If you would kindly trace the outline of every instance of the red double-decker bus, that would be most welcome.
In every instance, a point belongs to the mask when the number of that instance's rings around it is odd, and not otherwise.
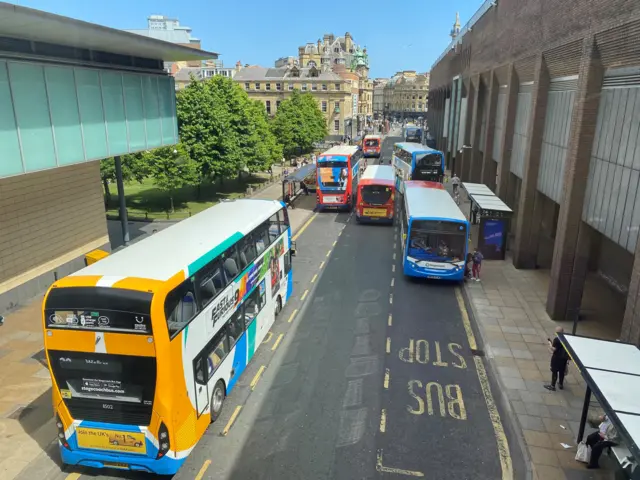
[[[357,196],[356,217],[356,222],[368,221],[393,223],[394,213],[395,185],[395,174],[393,166],[372,165],[367,167],[358,184]]]
[[[362,151],[356,146],[340,145],[332,148],[318,156],[316,163],[317,181],[316,199],[318,209],[330,208],[345,209],[350,210],[355,202],[359,175],[360,163],[362,159]]]

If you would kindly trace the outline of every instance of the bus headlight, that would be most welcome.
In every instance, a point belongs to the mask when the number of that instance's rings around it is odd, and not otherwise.
[[[157,459],[164,457],[170,449],[170,442],[169,433],[167,428],[165,424],[161,421],[158,432],[159,446],[158,454],[157,455]]]

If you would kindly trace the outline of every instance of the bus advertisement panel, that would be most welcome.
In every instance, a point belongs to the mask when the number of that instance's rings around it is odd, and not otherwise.
[[[54,283],[42,302],[45,349],[52,380],[53,407],[63,464],[142,471],[165,475],[175,474],[208,427],[220,414],[224,402],[292,293],[291,236],[287,212],[282,202],[263,200],[238,200],[221,203],[122,250]]]
[[[406,181],[405,192],[401,208],[401,222],[403,257],[403,273],[408,276],[442,280],[463,281],[468,245],[469,223],[454,201],[441,184],[433,182],[417,181]]]
[[[316,163],[317,181],[316,200],[318,208],[337,208],[350,210],[355,201],[362,151],[356,146],[341,145],[332,148],[323,154],[319,155]]]
[[[394,147],[392,162],[396,170],[396,186],[401,193],[402,191],[402,182],[406,180],[419,180],[442,183],[444,176],[445,162],[443,153],[416,143],[396,143]]]
[[[375,157],[380,158],[381,154],[382,138],[380,135],[368,135],[364,137],[363,144],[363,152],[365,157]]]
[[[358,184],[358,189],[356,211],[356,221],[360,222],[364,221],[393,223],[395,204],[394,206],[395,195],[394,172],[393,167],[389,166],[375,165],[367,167]]]

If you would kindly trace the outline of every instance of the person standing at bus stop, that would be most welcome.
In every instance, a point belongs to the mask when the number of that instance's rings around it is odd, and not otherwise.
[[[480,279],[480,274],[482,262],[484,258],[481,252],[476,247],[472,256],[473,265],[472,266],[472,278],[479,283]]]
[[[569,357],[567,352],[564,348],[559,338],[556,336],[552,341],[548,338],[548,348],[551,355],[550,368],[552,375],[551,384],[544,386],[547,390],[554,391],[556,390],[556,383],[558,383],[558,387],[562,390]],[[558,327],[555,330],[556,334],[563,333],[564,331],[562,327]]]

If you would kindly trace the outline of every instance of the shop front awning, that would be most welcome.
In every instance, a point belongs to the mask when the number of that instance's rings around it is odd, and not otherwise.
[[[640,383],[640,349],[635,345],[568,334],[560,333],[559,338],[587,384],[587,388],[578,437],[578,441],[582,440],[588,412],[590,395],[593,393],[619,433],[626,447],[637,463],[640,463]]]

